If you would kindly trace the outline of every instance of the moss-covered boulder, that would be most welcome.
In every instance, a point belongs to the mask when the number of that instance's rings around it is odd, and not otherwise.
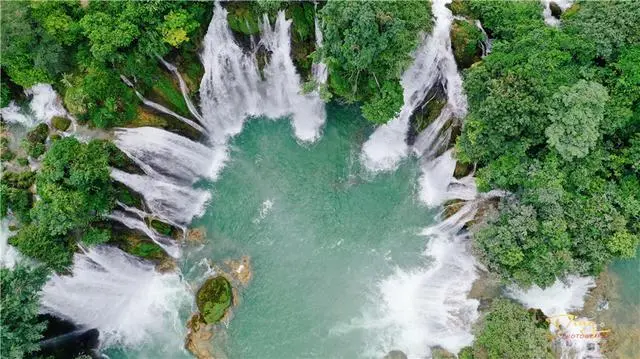
[[[71,120],[67,118],[58,116],[56,116],[51,119],[51,125],[56,129],[63,132],[67,130],[71,124]]]
[[[210,324],[216,323],[223,318],[227,310],[232,304],[232,288],[230,282],[223,276],[215,276],[217,277],[210,278],[201,286],[196,295],[196,303],[205,323]]]
[[[468,68],[474,63],[480,61],[482,54],[482,43],[484,40],[484,35],[480,29],[472,22],[467,20],[463,20],[455,19],[451,29],[451,43],[454,56],[459,68]]]
[[[454,16],[462,16],[473,17],[473,14],[469,6],[469,1],[467,0],[453,0],[451,3],[446,5],[451,11]]]
[[[45,143],[47,138],[49,134],[49,128],[47,124],[41,123],[33,129],[27,133],[25,138],[22,143],[23,148],[25,149],[29,156],[33,158],[37,158],[41,156],[46,150]]]
[[[447,100],[446,90],[442,84],[444,82],[437,80],[436,85],[431,88],[426,95],[423,103],[419,106],[416,109],[410,117],[410,128],[406,140],[409,145],[413,145],[418,134],[428,127],[438,116],[446,104]]]

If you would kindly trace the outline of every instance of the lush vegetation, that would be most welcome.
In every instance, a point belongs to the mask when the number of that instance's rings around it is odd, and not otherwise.
[[[541,358],[554,358],[551,348],[551,344],[549,336],[548,325],[543,318],[537,318],[535,312],[527,311],[518,304],[505,299],[497,299],[492,304],[485,318],[481,321],[473,348],[465,350],[460,354],[460,358]]]
[[[495,38],[493,52],[480,63],[465,72],[465,83],[470,109],[463,132],[457,143],[457,155],[463,162],[479,164],[478,183],[482,190],[503,189],[512,193],[501,200],[498,212],[489,218],[489,223],[475,235],[476,243],[490,269],[524,285],[535,283],[544,286],[569,273],[591,275],[599,273],[613,258],[634,256],[640,237],[640,60],[640,23],[633,20],[640,17],[640,4],[633,2],[580,2],[563,14],[563,23],[558,29],[544,25],[540,13],[540,4],[533,2],[494,2],[472,1],[466,4]]]
[[[329,84],[331,92],[349,102],[361,101],[363,114],[368,120],[378,123],[383,123],[393,118],[403,104],[403,92],[400,82],[400,77],[411,61],[411,52],[418,46],[420,32],[428,33],[432,22],[429,2],[423,1],[405,1],[399,2],[365,1],[356,2],[335,0],[327,3],[321,10],[324,41],[322,55],[329,68]]]
[[[39,349],[38,341],[42,338],[42,334],[46,327],[46,323],[38,320],[39,307],[39,292],[47,278],[47,272],[43,267],[31,268],[21,265],[12,269],[0,268],[0,285],[2,289],[0,293],[0,305],[2,312],[0,319],[0,357],[10,359],[19,359],[33,357],[29,355]]]
[[[76,241],[91,245],[108,242],[110,232],[101,225],[102,218],[114,207],[114,192],[109,175],[109,153],[101,142],[93,140],[86,145],[70,137],[54,141],[42,160],[42,166],[35,177],[38,199],[34,204],[27,190],[33,182],[32,172],[17,174],[6,173],[3,179],[10,179],[3,186],[3,196],[6,187],[9,208],[21,218],[23,225],[15,237],[9,239],[22,253],[42,261],[58,271],[70,265]]]
[[[212,324],[222,319],[227,309],[232,305],[232,292],[231,285],[225,277],[221,276],[215,276],[217,277],[210,278],[201,286],[196,295],[196,303],[201,314],[204,320],[207,324]]]
[[[88,121],[99,127],[122,125],[136,116],[137,97],[120,79],[121,74],[135,79],[143,90],[149,89],[160,76],[157,64],[157,56],[164,56],[174,49],[181,51],[194,51],[196,46],[190,41],[198,32],[210,13],[211,4],[202,2],[172,1],[153,1],[141,6],[135,2],[127,1],[110,2],[90,1],[83,7],[76,1],[13,1],[4,3],[1,20],[2,50],[2,74],[8,76],[8,80],[3,79],[3,104],[7,95],[7,87],[10,83],[26,88],[38,83],[53,83],[62,95],[67,109],[81,120]]]

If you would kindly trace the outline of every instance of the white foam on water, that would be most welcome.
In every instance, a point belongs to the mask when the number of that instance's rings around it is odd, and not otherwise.
[[[177,310],[191,303],[191,295],[176,273],[161,274],[156,272],[153,265],[128,255],[116,248],[107,246],[98,246],[75,255],[71,276],[54,275],[43,288],[41,302],[43,311],[72,320],[76,323],[87,328],[97,328],[100,332],[101,347],[105,348],[119,345],[133,347],[155,338],[162,338],[181,347],[186,330]]]
[[[372,307],[366,309],[363,317],[352,321],[345,330],[362,329],[369,333],[369,342],[364,354],[369,358],[380,358],[392,350],[401,350],[411,359],[429,357],[432,347],[439,346],[453,353],[457,353],[460,349],[471,344],[474,338],[471,332],[471,327],[478,317],[478,300],[466,298],[478,275],[476,270],[477,264],[468,247],[468,235],[460,232],[465,223],[474,217],[477,207],[477,202],[467,202],[456,214],[433,226],[425,229],[422,233],[429,238],[424,254],[429,264],[411,269],[396,268],[393,274],[377,282],[377,294],[371,299]]]
[[[33,127],[41,123],[48,123],[54,116],[68,117],[66,112],[52,86],[48,84],[37,84],[25,90],[25,94],[31,97],[28,110],[22,109],[13,101],[6,107],[0,110],[3,119],[10,123],[17,123],[29,128]]]

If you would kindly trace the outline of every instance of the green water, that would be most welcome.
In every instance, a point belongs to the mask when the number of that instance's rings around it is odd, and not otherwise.
[[[241,293],[240,302],[226,331],[216,335],[216,346],[232,358],[356,358],[375,341],[375,331],[367,330],[340,331],[340,328],[361,317],[364,309],[374,304],[371,300],[376,294],[376,282],[393,272],[396,266],[411,268],[421,263],[426,239],[418,234],[429,224],[436,213],[419,204],[416,194],[416,180],[420,172],[416,163],[409,160],[394,173],[372,176],[361,170],[358,158],[361,146],[371,129],[353,108],[328,108],[328,119],[323,136],[317,143],[304,146],[297,143],[287,121],[254,120],[248,123],[242,133],[231,142],[231,158],[217,182],[212,185],[213,197],[209,210],[194,226],[205,225],[209,242],[205,248],[187,255],[185,268],[194,267],[203,257],[218,261],[247,255],[251,257],[254,274],[252,282]]]

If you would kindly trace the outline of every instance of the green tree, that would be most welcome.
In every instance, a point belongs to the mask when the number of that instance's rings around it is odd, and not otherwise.
[[[534,315],[523,308],[518,304],[505,299],[497,299],[492,304],[489,312],[483,320],[479,332],[474,343],[474,357],[503,358],[553,358],[554,356],[551,350],[551,344],[548,338],[548,329],[538,323]]]
[[[599,130],[604,112],[605,104],[609,97],[605,88],[598,83],[581,80],[570,87],[560,87],[559,91],[553,96],[553,108],[550,117],[551,124],[545,131],[549,145],[555,148],[565,160],[569,161],[575,158],[582,158],[596,145],[600,134]]]
[[[329,67],[329,86],[334,93],[350,102],[359,101],[363,102],[363,113],[366,118],[377,123],[383,123],[393,118],[402,105],[403,93],[399,83],[402,73],[411,64],[411,53],[419,43],[419,33],[429,31],[431,24],[431,16],[429,3],[425,1],[384,2],[374,1],[355,2],[334,0],[327,3],[321,11],[324,39],[322,55]]]
[[[48,273],[43,267],[30,268],[19,263],[14,269],[0,268],[0,280],[2,289],[0,293],[2,313],[0,323],[0,353],[3,358],[12,359],[21,359],[27,357],[39,348],[38,341],[42,338],[42,334],[46,327],[46,323],[38,320],[39,306],[39,292],[46,281]]]
[[[163,40],[176,48],[189,39],[188,35],[199,27],[199,25],[195,19],[191,17],[187,11],[183,9],[169,11],[171,12],[164,16],[165,21],[160,25],[159,30],[163,36]]]

